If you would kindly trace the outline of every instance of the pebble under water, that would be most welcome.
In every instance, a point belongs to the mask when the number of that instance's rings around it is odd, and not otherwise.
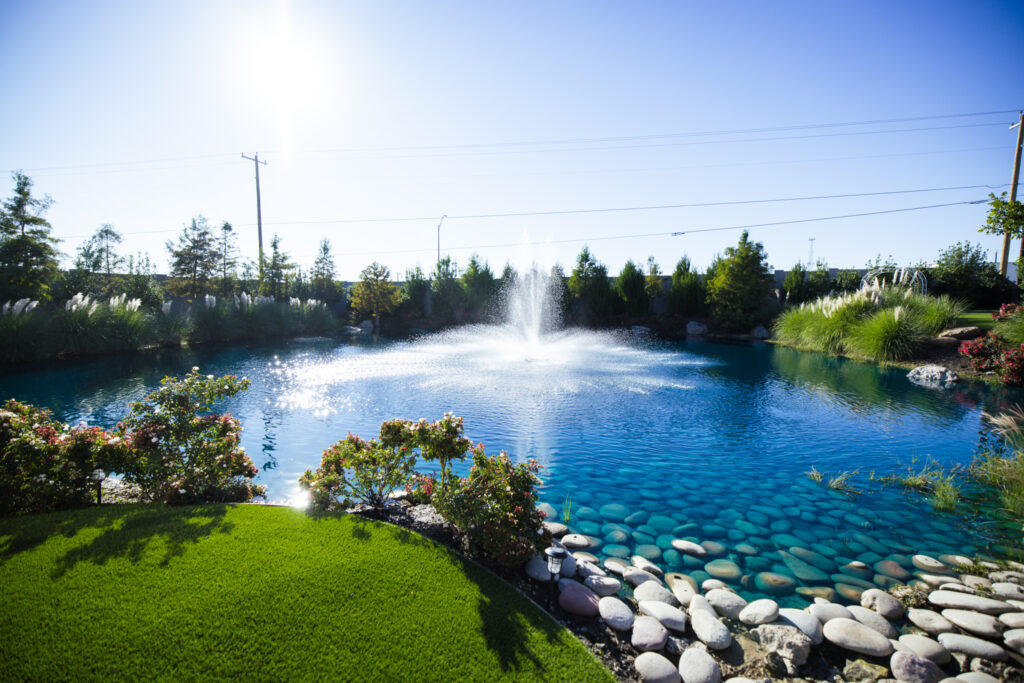
[[[943,466],[970,462],[984,430],[981,415],[1020,399],[1004,390],[976,385],[939,390],[913,386],[904,372],[766,345],[652,342],[636,335],[572,330],[531,337],[510,326],[480,325],[404,341],[300,339],[265,347],[177,350],[83,362],[0,376],[0,395],[51,408],[60,419],[111,427],[166,374],[182,374],[197,364],[203,373],[248,376],[253,388],[219,406],[244,422],[243,444],[256,463],[270,500],[297,502],[299,474],[318,465],[321,451],[350,431],[370,438],[386,418],[436,419],[449,410],[464,417],[467,435],[494,453],[504,449],[517,459],[535,458],[543,465],[541,503],[553,522],[567,519],[571,532],[585,537],[583,551],[603,559],[641,555],[668,571],[686,572],[698,581],[718,578],[749,599],[770,595],[784,605],[803,606],[816,595],[851,600],[865,588],[915,580],[912,555],[999,553],[1001,543],[995,527],[969,515],[936,513],[927,501],[869,482],[869,472],[884,475],[934,460]],[[812,466],[826,475],[858,469],[861,495],[847,496],[805,476]],[[672,541],[699,543],[703,551],[679,551]]]

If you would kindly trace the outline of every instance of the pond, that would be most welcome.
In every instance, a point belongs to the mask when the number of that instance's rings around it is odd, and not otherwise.
[[[962,516],[934,512],[929,503],[868,482],[869,471],[882,475],[934,460],[945,465],[970,462],[984,427],[980,415],[1017,398],[995,388],[973,385],[942,391],[912,385],[904,372],[761,344],[664,343],[633,334],[571,330],[532,336],[511,325],[478,325],[403,341],[300,339],[262,347],[173,350],[74,363],[0,376],[0,394],[49,408],[62,420],[111,427],[166,374],[180,375],[196,364],[203,373],[248,376],[253,388],[220,406],[243,421],[242,443],[256,462],[271,501],[296,501],[297,481],[304,470],[318,466],[321,451],[350,431],[365,437],[375,436],[381,422],[391,418],[436,419],[449,410],[464,417],[467,436],[494,453],[504,449],[517,459],[535,458],[543,465],[541,498],[548,512],[560,520],[568,507],[571,530],[591,537],[597,557],[645,555],[667,570],[685,571],[700,581],[712,575],[733,583],[748,598],[768,592],[796,605],[841,583],[861,588],[879,578],[873,565],[889,558],[909,570],[913,553],[972,555],[998,542],[991,528]],[[850,498],[806,477],[812,467],[826,474],[859,469],[864,493]],[[705,557],[682,554],[670,544],[677,537],[708,543]],[[840,573],[840,567],[857,559],[871,568]]]

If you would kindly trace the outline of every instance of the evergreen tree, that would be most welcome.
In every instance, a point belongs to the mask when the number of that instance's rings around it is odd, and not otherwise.
[[[554,307],[558,314],[557,326],[561,326],[568,319],[572,306],[572,296],[568,286],[568,278],[565,274],[561,265],[557,263],[551,267],[549,289],[552,298]]]
[[[31,191],[33,183],[29,177],[20,172],[11,174],[15,184],[14,193],[0,208],[0,302],[25,298],[44,300],[48,298],[51,288],[59,273],[57,242],[51,235],[52,227],[44,215],[53,203],[50,197],[37,198],[32,196]]]
[[[513,288],[518,280],[518,275],[516,271],[507,261],[500,277],[498,280],[498,289],[504,295]]]
[[[699,316],[703,315],[705,311],[706,288],[698,273],[692,269],[690,260],[684,255],[677,263],[671,279],[668,307],[669,312],[673,314]]]
[[[280,237],[275,233],[271,242],[271,258],[266,261],[263,280],[261,284],[261,294],[273,297],[276,300],[287,296],[287,274],[297,266],[289,260],[289,255],[280,249]]]
[[[645,280],[645,290],[649,299],[652,302],[664,293],[664,286],[659,267],[653,255],[648,257],[647,266],[647,274]]]
[[[607,267],[596,261],[585,245],[577,258],[577,263],[570,276],[568,284],[569,289],[573,296],[584,300],[591,313],[598,316],[608,315],[612,311],[614,295],[607,273]]]
[[[420,266],[418,264],[413,268],[406,270],[404,283],[402,287],[403,307],[410,315],[417,317],[423,317],[425,313],[426,300],[430,287],[430,282],[425,276]]]
[[[106,281],[109,286],[114,269],[123,266],[127,260],[117,253],[117,245],[123,243],[123,237],[109,222],[101,225],[90,239],[93,246],[93,250],[98,258],[106,276]]]
[[[221,226],[219,234],[217,238],[218,272],[220,283],[219,289],[222,296],[228,297],[233,295],[236,287],[238,258],[237,241],[232,225],[225,220]]]
[[[353,286],[351,294],[351,303],[353,308],[364,313],[372,314],[375,329],[379,329],[379,318],[381,314],[389,313],[395,309],[401,300],[401,291],[399,287],[390,281],[390,272],[388,268],[375,262],[364,268],[360,275],[360,281]]]
[[[787,274],[782,284],[782,288],[785,299],[788,304],[794,305],[802,303],[809,299],[808,293],[807,273],[802,264],[798,261]]]
[[[437,262],[434,273],[431,278],[431,285],[433,309],[433,315],[445,321],[452,321],[462,306],[463,293],[458,276],[458,265],[450,256],[446,256]]]
[[[773,283],[762,244],[750,241],[748,232],[744,230],[737,246],[727,248],[724,257],[715,266],[714,276],[708,283],[708,298],[712,316],[722,329],[728,331],[746,331],[769,317],[774,299]]]
[[[320,243],[319,250],[310,275],[313,298],[330,303],[336,302],[339,297],[339,290],[335,281],[336,275],[336,269],[329,240],[323,238]]]
[[[496,289],[496,282],[493,274],[486,262],[481,264],[477,255],[473,254],[470,258],[466,269],[461,276],[461,283],[463,291],[463,298],[468,312],[476,319],[480,319],[487,311],[490,305]]]
[[[179,279],[181,284],[174,287],[194,301],[207,292],[207,283],[216,274],[218,265],[218,253],[215,239],[205,217],[201,215],[192,219],[190,224],[185,225],[176,245],[170,240],[165,244],[170,256],[170,276]]]
[[[807,300],[813,300],[829,294],[833,288],[832,280],[828,265],[825,261],[817,260],[815,270],[808,272],[807,283]]]
[[[645,315],[649,308],[649,300],[646,290],[645,278],[641,271],[632,260],[627,260],[616,281],[615,289],[625,306],[626,313],[632,316],[638,316]]]

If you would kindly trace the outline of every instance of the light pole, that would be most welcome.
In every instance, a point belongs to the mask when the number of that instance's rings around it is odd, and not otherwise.
[[[553,595],[555,578],[559,575],[563,561],[567,554],[566,550],[560,546],[552,545],[544,550],[547,560],[548,570],[551,576],[549,583],[548,598],[547,602],[549,610],[552,608],[552,599]]]
[[[437,229],[437,262],[440,262],[440,233],[443,222],[447,216],[445,213],[441,218],[438,224]]]

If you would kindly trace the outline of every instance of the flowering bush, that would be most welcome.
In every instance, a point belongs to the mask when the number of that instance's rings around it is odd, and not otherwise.
[[[95,471],[102,478],[104,472],[122,469],[127,449],[121,438],[96,427],[74,427],[52,420],[50,412],[12,400],[0,407],[0,513],[15,513],[34,512],[85,505],[95,498],[98,481],[92,478]]]
[[[145,401],[135,403],[126,419],[117,426],[133,451],[125,470],[125,480],[138,484],[149,498],[173,504],[201,501],[245,501],[264,494],[266,488],[250,483],[258,470],[238,442],[242,424],[232,417],[208,412],[215,402],[249,388],[249,380],[228,375],[220,378],[200,375],[196,366],[183,378],[164,377],[161,388],[149,395]]]
[[[441,486],[445,487],[451,478],[450,462],[454,460],[464,460],[473,443],[464,436],[463,418],[455,416],[450,412],[445,414],[441,420],[430,422],[422,418],[414,423],[398,421],[392,421],[406,426],[413,438],[413,444],[420,449],[422,457],[428,461],[438,461],[441,469]]]
[[[426,475],[420,474],[414,474],[412,480],[405,485],[407,500],[416,505],[423,504],[428,504],[432,502],[433,495],[438,486],[438,481],[435,474],[432,472]]]
[[[323,510],[340,500],[360,500],[379,509],[395,489],[408,482],[417,457],[412,447],[412,436],[404,421],[393,420],[382,424],[379,440],[366,441],[350,433],[344,440],[339,441],[323,452],[321,466],[314,472],[307,469],[299,481],[300,486],[310,492],[312,505]]]
[[[976,371],[982,372],[995,371],[999,365],[1006,343],[996,334],[991,332],[986,336],[962,342],[959,348],[959,353],[969,359],[972,368]]]
[[[997,369],[997,373],[1005,384],[1012,386],[1024,386],[1024,344],[1019,347],[1014,347],[1006,350],[1002,355],[1000,359],[1000,363]]]
[[[453,480],[452,484],[435,492],[434,504],[442,515],[462,533],[467,548],[482,552],[506,566],[519,565],[550,542],[550,536],[542,526],[544,514],[536,508],[539,464],[532,459],[525,463],[514,463],[504,452],[497,456],[486,456],[482,444],[472,448],[473,465],[467,478]]]
[[[995,321],[1001,321],[1012,316],[1018,312],[1019,308],[1018,304],[1014,303],[1005,303],[1000,306],[999,311],[992,313],[992,319]]]

